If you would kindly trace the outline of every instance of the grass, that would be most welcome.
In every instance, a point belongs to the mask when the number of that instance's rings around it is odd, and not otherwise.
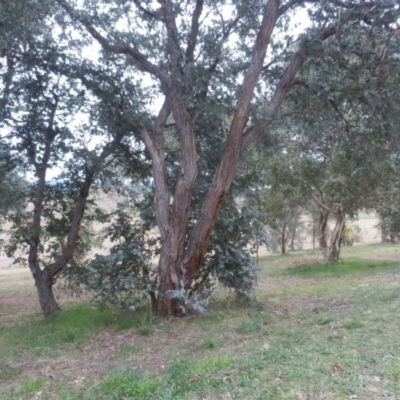
[[[395,261],[379,261],[381,262],[355,259],[346,259],[346,262],[340,261],[338,263],[328,262],[322,264],[312,265],[306,265],[281,271],[280,274],[285,275],[292,275],[306,278],[313,277],[329,278],[330,277],[342,277],[346,275],[361,274],[369,274],[382,271],[384,269],[394,269],[398,267],[399,263]]]
[[[260,280],[254,301],[247,307],[237,307],[227,297],[213,300],[213,313],[171,322],[159,320],[145,310],[134,314],[95,310],[83,304],[67,306],[68,311],[46,321],[39,316],[26,317],[0,327],[0,399],[59,399],[63,400],[126,399],[248,399],[307,400],[356,398],[361,399],[397,399],[400,392],[400,341],[398,319],[400,304],[400,266],[393,258],[400,247],[384,245],[380,246],[360,246],[356,249],[345,249],[342,264],[303,265],[292,269],[283,268],[288,259],[310,257],[308,252],[282,257],[273,255],[263,258],[260,265]],[[364,256],[372,255],[370,260],[357,258],[357,254]],[[390,253],[390,259],[383,258]]]

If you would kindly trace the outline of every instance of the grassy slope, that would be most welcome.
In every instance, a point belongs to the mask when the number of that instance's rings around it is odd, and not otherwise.
[[[145,312],[132,315],[93,310],[84,304],[66,306],[67,311],[55,318],[46,321],[36,314],[0,325],[0,399],[281,399],[398,399],[400,395],[400,323],[398,313],[400,306],[400,247],[392,245],[370,245],[345,249],[342,262],[338,264],[308,265],[287,268],[313,259],[309,252],[295,252],[285,257],[271,256],[262,259],[256,299],[250,307],[239,308],[230,298],[219,298],[213,304],[213,312],[203,316],[172,322],[161,321]],[[7,294],[18,296],[18,288],[7,284]],[[6,317],[3,307],[1,319]]]

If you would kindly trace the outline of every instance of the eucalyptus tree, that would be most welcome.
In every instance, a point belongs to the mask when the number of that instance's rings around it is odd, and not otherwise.
[[[309,200],[307,191],[302,190],[304,185],[292,171],[293,165],[288,165],[286,144],[277,141],[280,135],[278,128],[274,135],[273,141],[269,139],[268,148],[262,143],[258,146],[257,150],[252,152],[257,154],[257,158],[256,163],[258,168],[254,170],[259,176],[259,186],[251,190],[247,195],[247,200],[248,204],[261,213],[261,219],[273,239],[274,245],[269,247],[273,249],[279,247],[282,254],[285,254],[288,247],[293,251],[296,238],[301,247],[301,237],[299,233],[302,226],[301,217],[305,212],[307,204]]]
[[[342,235],[347,217],[354,218],[359,210],[373,208],[379,195],[383,181],[388,184],[393,177],[393,173],[387,175],[388,169],[387,162],[389,153],[384,139],[379,139],[380,133],[373,130],[369,132],[357,122],[353,129],[342,130],[335,111],[328,110],[324,112],[319,112],[317,116],[310,115],[304,116],[303,120],[297,119],[295,132],[288,141],[284,155],[279,161],[280,175],[283,182],[288,179],[284,174],[284,169],[304,198],[313,201],[318,211],[316,228],[319,244],[325,260],[338,261],[340,253]],[[327,235],[328,220],[334,218],[334,227],[328,239]]]
[[[241,154],[258,138],[269,130],[295,80],[296,75],[308,57],[325,56],[319,52],[322,41],[329,41],[333,47],[340,36],[346,37],[356,31],[361,35],[369,34],[371,25],[376,30],[396,24],[398,10],[392,1],[383,1],[378,4],[358,1],[340,1],[311,2],[310,14],[312,26],[300,40],[289,33],[295,11],[307,1],[298,0],[257,2],[235,1],[230,3],[199,0],[184,3],[162,0],[158,2],[126,1],[112,2],[99,0],[76,3],[65,0],[56,0],[71,20],[65,15],[57,19],[65,31],[75,29],[73,36],[96,42],[114,65],[125,65],[126,73],[134,84],[147,98],[147,111],[132,108],[131,127],[141,138],[151,158],[155,191],[155,213],[161,239],[161,246],[158,269],[157,308],[162,315],[169,316],[182,314],[182,294],[190,290],[194,281],[200,276],[212,233],[223,204],[228,195]],[[190,223],[191,207],[199,173],[199,135],[206,126],[207,117],[215,104],[219,104],[226,119],[220,127],[222,135],[226,138],[208,186],[195,219]],[[172,134],[176,140],[179,157],[175,162],[180,174],[175,182],[168,179],[165,142],[167,133]],[[162,98],[162,104],[156,112],[156,100]]]
[[[60,310],[53,293],[53,286],[60,273],[73,262],[76,251],[84,244],[80,232],[90,190],[99,179],[104,168],[111,163],[117,148],[123,151],[130,139],[126,137],[132,132],[124,126],[124,111],[123,94],[99,75],[98,71],[86,64],[84,78],[75,67],[75,57],[65,53],[67,47],[55,31],[56,13],[49,2],[32,2],[31,8],[27,8],[25,2],[1,3],[3,22],[0,33],[2,59],[4,63],[1,76],[3,89],[1,130],[2,137],[14,161],[28,176],[31,183],[25,206],[20,212],[12,216],[13,234],[7,246],[7,253],[12,256],[17,248],[26,247],[28,251],[28,264],[36,285],[42,312],[46,316]],[[25,23],[25,29],[16,28],[16,22]],[[42,25],[37,25],[38,17],[48,21]],[[49,181],[49,172],[54,175]],[[101,98],[95,98],[101,92]]]
[[[354,31],[347,37],[340,37],[334,42],[325,42],[318,51],[322,58],[309,58],[305,64],[290,98],[296,107],[303,107],[306,99],[307,107],[303,114],[293,115],[288,132],[289,141],[287,159],[292,163],[291,167],[299,176],[299,181],[307,184],[310,194],[319,210],[318,237],[325,260],[335,261],[339,259],[341,239],[345,223],[346,215],[354,216],[357,211],[363,208],[373,208],[385,187],[391,186],[395,183],[398,172],[398,151],[394,145],[398,140],[398,94],[396,89],[400,82],[398,59],[398,51],[399,39],[396,30],[386,28],[378,31],[367,19],[366,25]],[[329,216],[335,217],[335,224],[328,244],[326,234],[327,223]],[[333,67],[337,73],[330,73]],[[361,34],[365,29],[368,35]]]

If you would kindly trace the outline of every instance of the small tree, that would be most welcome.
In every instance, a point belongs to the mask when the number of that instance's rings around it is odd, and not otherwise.
[[[351,246],[355,243],[363,242],[362,241],[361,228],[357,225],[345,225],[343,232],[342,240],[344,246]]]

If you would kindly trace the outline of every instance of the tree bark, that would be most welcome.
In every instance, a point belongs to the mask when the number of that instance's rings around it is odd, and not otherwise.
[[[93,178],[93,173],[89,173],[86,178],[81,188],[75,207],[74,213],[66,243],[61,255],[54,263],[41,270],[39,266],[37,248],[36,244],[30,246],[29,263],[35,282],[39,298],[39,302],[44,316],[48,316],[61,310],[55,299],[53,292],[53,286],[57,276],[67,265],[73,257],[80,227],[84,212],[89,191]]]
[[[291,234],[290,248],[292,251],[295,250],[295,246],[294,244],[296,236],[297,230],[297,221],[293,229],[292,236]]]
[[[42,162],[39,164],[35,161],[33,153],[31,162],[36,168],[36,172],[38,179],[33,213],[32,230],[34,234],[32,239],[25,239],[29,244],[28,264],[35,282],[39,298],[39,302],[44,316],[48,316],[61,310],[55,299],[53,292],[53,286],[57,276],[68,264],[73,258],[84,212],[96,169],[101,167],[101,164],[106,158],[115,148],[122,138],[122,136],[118,136],[114,141],[105,146],[102,153],[93,167],[92,171],[87,171],[85,179],[82,184],[75,205],[74,213],[71,221],[70,228],[65,245],[59,258],[53,263],[41,269],[40,265],[39,252],[41,222],[44,204],[44,193],[46,177],[47,164],[50,157],[51,146],[55,136],[51,128],[56,108],[55,106],[49,126],[45,150]]]
[[[55,299],[53,291],[53,278],[49,276],[46,270],[42,270],[39,274],[35,276],[35,284],[39,298],[39,302],[43,315],[47,317],[61,311],[61,309]]]
[[[204,202],[192,234],[188,239],[187,225],[191,198],[197,176],[197,158],[195,145],[194,126],[187,108],[185,99],[186,94],[182,84],[184,77],[180,75],[180,52],[177,47],[176,28],[172,10],[168,1],[163,3],[163,7],[168,35],[168,49],[172,68],[174,72],[171,85],[174,89],[170,91],[171,99],[171,107],[179,137],[181,150],[182,172],[175,190],[169,216],[168,233],[163,241],[159,264],[160,281],[157,308],[161,315],[169,317],[182,315],[184,311],[185,294],[198,274],[207,250],[209,239],[225,197],[231,184],[242,148],[242,137],[247,118],[248,111],[256,83],[261,72],[269,41],[278,16],[279,0],[270,0],[265,9],[262,23],[256,41],[251,61],[243,82],[235,114],[229,132],[226,146],[212,183]]]
[[[345,224],[345,212],[343,206],[340,206],[335,210],[336,222],[330,241],[329,252],[328,257],[328,261],[335,262],[339,260],[341,245],[342,236]]]
[[[329,214],[329,211],[321,207],[320,208],[319,213],[319,217],[317,223],[317,232],[318,236],[319,246],[322,251],[324,260],[328,260],[329,252],[326,236],[326,231]]]
[[[286,253],[286,226],[285,224],[282,228],[281,237],[281,253],[282,255]]]
[[[318,226],[318,221],[319,217],[318,215],[318,211],[316,211],[312,213],[312,239],[313,251],[315,251],[316,247],[316,241]]]

